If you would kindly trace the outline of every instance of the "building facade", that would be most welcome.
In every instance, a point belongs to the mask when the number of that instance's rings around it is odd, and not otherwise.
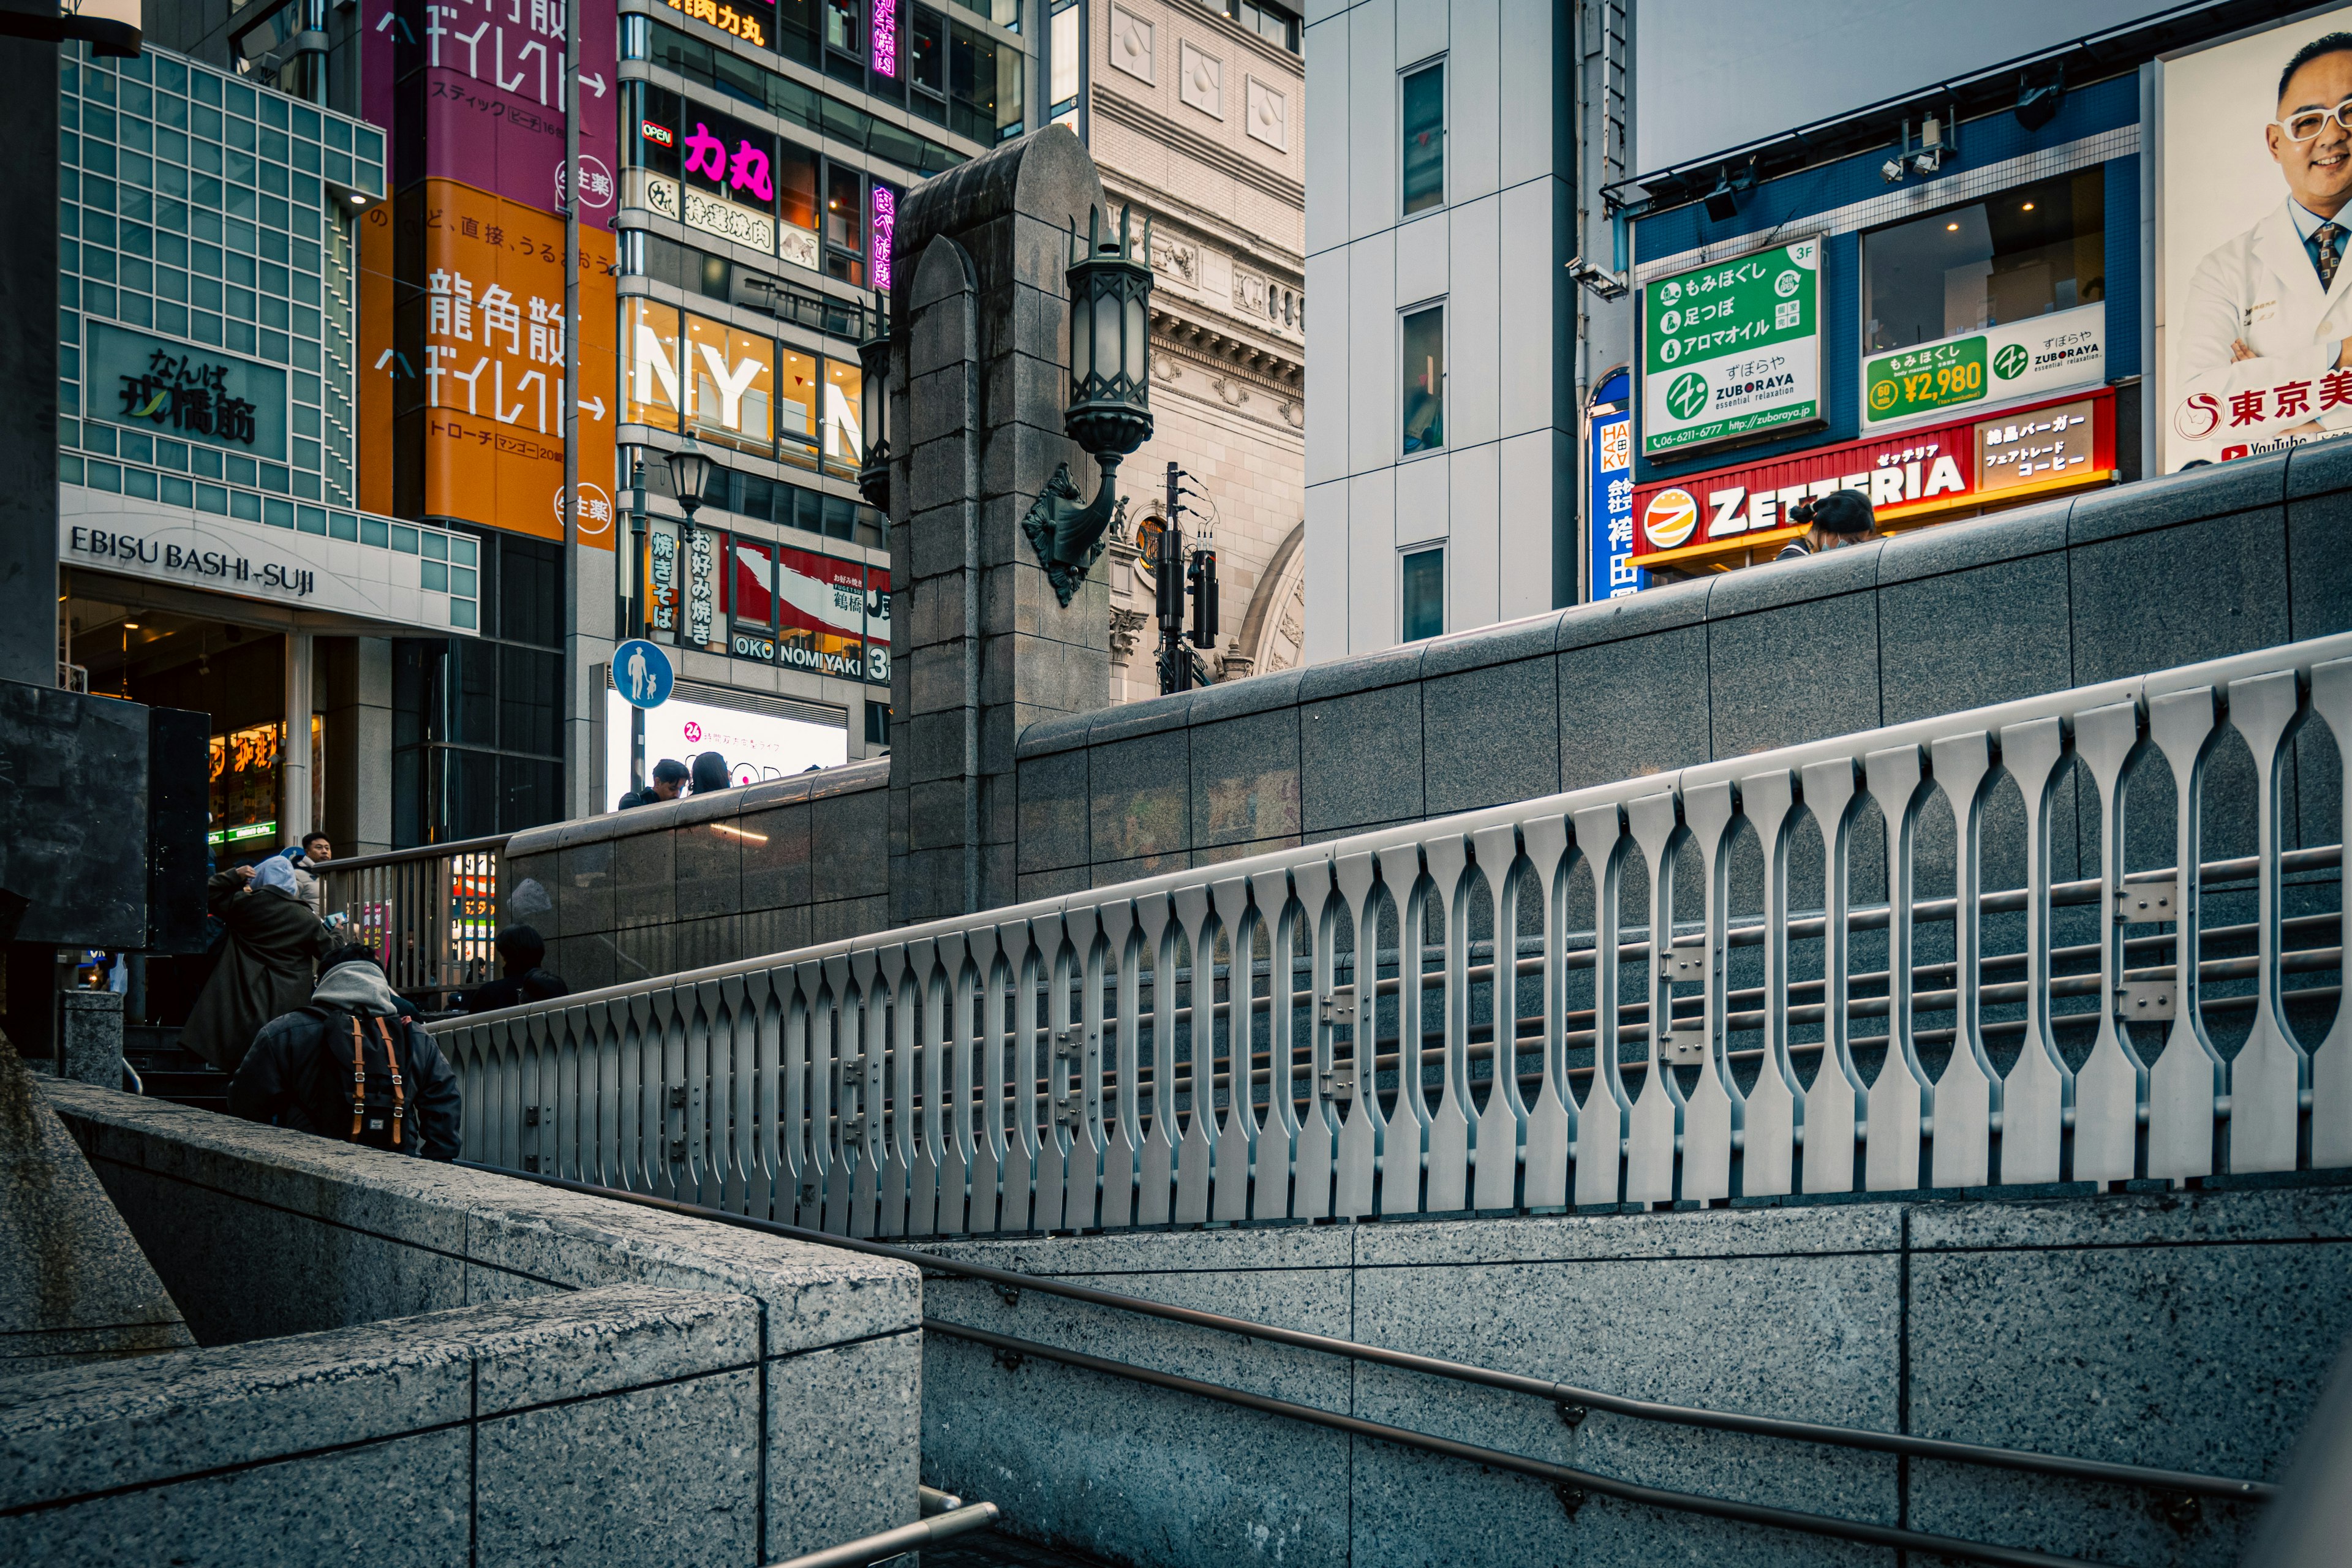
[[[1465,0],[1447,8],[1394,0],[1365,0],[1313,16],[1307,28],[1307,276],[1317,308],[1308,341],[1311,380],[1307,431],[1306,658],[1325,659],[1574,603],[1579,368],[1576,290],[1568,264],[1578,256],[1577,126],[1584,74],[1580,7],[1525,0]]]
[[[1112,702],[1159,692],[1155,566],[1170,461],[1188,474],[1180,522],[1191,549],[1211,542],[1217,552],[1221,605],[1218,647],[1200,655],[1213,679],[1235,679],[1298,664],[1304,647],[1304,81],[1302,18],[1284,6],[1250,0],[1069,0],[1047,11],[1044,79],[1050,122],[1068,125],[1089,147],[1111,202],[1150,226],[1154,280],[1151,328],[1153,436],[1118,471],[1126,511],[1107,561],[1112,587]]]

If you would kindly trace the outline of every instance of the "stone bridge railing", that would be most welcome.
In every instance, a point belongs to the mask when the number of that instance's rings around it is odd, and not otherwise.
[[[466,1084],[467,1156],[857,1235],[929,1235],[1715,1201],[1767,1195],[2195,1178],[2352,1165],[2352,1044],[2338,1011],[2342,747],[2352,739],[2352,636],[2338,636],[705,969],[436,1027]]]

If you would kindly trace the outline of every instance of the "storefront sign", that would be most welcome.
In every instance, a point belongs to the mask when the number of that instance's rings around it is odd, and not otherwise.
[[[284,461],[288,453],[286,370],[91,319],[86,321],[84,384],[89,390],[89,415],[121,425],[255,457]]]
[[[1643,289],[1642,448],[1645,458],[1685,456],[1722,444],[1798,428],[1822,421],[1819,242],[1808,239],[1650,282]]]
[[[740,6],[714,0],[665,0],[671,10],[712,26],[755,46],[765,47],[768,41],[767,28],[769,25],[757,12],[759,8],[750,0]]]
[[[1602,386],[1604,400],[1591,416],[1588,435],[1587,460],[1590,489],[1588,515],[1591,532],[1591,574],[1589,597],[1595,601],[1629,595],[1646,586],[1646,574],[1630,563],[1633,550],[1633,489],[1630,412],[1620,402],[1627,388],[1627,378],[1621,372]]]
[[[1946,409],[1990,401],[2004,403],[2045,396],[2105,381],[2104,302],[1867,357],[1863,363],[1863,428],[1891,426]]]
[[[658,708],[645,711],[645,757],[646,768],[666,758],[688,763],[699,753],[715,752],[728,762],[731,782],[738,786],[794,776],[810,769],[838,766],[848,761],[846,728],[768,713],[745,711],[708,701],[674,697]],[[605,693],[605,758],[607,795],[614,798],[630,784],[632,738],[631,709],[615,690]],[[767,842],[761,829],[746,823],[741,830],[746,844]]]
[[[1843,488],[1868,495],[1881,526],[2080,486],[2109,479],[2115,468],[2114,394],[2103,390],[2072,401],[2043,404],[1984,419],[1908,430],[1899,435],[1828,447],[1746,467],[1643,487],[1633,492],[1634,563],[1651,568],[1685,566],[1753,549],[1769,552],[1804,530],[1787,516],[1791,506]]]
[[[443,562],[428,562],[418,549],[420,534],[445,535],[404,527],[408,551],[189,510],[76,485],[60,485],[58,542],[60,562],[69,566],[128,576],[173,587],[215,592],[289,608],[336,612],[405,628],[473,635],[473,605],[467,602],[459,626],[452,626],[445,543]],[[438,570],[443,584],[438,592],[425,585],[426,572]]]

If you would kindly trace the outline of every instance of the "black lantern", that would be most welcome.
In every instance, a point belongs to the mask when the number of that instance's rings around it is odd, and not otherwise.
[[[689,522],[702,503],[711,465],[692,435],[688,433],[681,448],[667,455],[667,459],[672,479],[674,492]]]
[[[888,370],[890,341],[887,316],[877,307],[873,334],[858,345],[862,370],[861,402],[863,452],[857,480],[862,496],[869,505],[885,511],[888,510],[890,448],[887,437]]]
[[[1024,520],[1024,529],[1045,566],[1059,601],[1066,608],[1100,553],[1116,500],[1114,479],[1119,462],[1150,437],[1154,425],[1148,403],[1148,325],[1151,286],[1147,217],[1139,248],[1130,243],[1130,209],[1122,208],[1116,237],[1102,233],[1100,209],[1090,209],[1088,232],[1082,252],[1073,231],[1073,260],[1066,275],[1070,299],[1071,395],[1065,416],[1066,432],[1097,462],[1101,477],[1095,500],[1083,506],[1066,464],[1061,464]]]

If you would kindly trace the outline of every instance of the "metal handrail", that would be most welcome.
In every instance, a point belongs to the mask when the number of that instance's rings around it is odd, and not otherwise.
[[[861,1568],[979,1530],[994,1527],[1002,1516],[997,1504],[982,1501],[927,1517],[912,1523],[772,1564],[770,1568]]]
[[[2278,1490],[2273,1483],[1832,1425],[1665,1404],[1287,1328],[1009,1269],[940,1257],[927,1250],[817,1231],[719,1209],[548,1175],[517,1173],[461,1160],[461,1165],[643,1206],[902,1262],[1015,1291],[1026,1290],[1547,1400],[1572,1413],[1597,1410],[1643,1420],[2028,1472],[2064,1479],[2136,1486],[2238,1500],[2269,1500]]]
[[[502,851],[512,835],[496,834],[463,840],[443,842],[381,852],[372,855],[333,858],[316,868],[321,878],[331,878],[340,874],[418,861],[445,856]]]
[[[1002,1355],[1037,1358],[1548,1481],[1559,1490],[1572,1515],[1590,1492],[1662,1509],[2008,1568],[2084,1568],[2089,1561],[1929,1533],[1634,1483],[1597,1472],[1448,1439],[1276,1398],[925,1317],[923,1329],[989,1346]]]

